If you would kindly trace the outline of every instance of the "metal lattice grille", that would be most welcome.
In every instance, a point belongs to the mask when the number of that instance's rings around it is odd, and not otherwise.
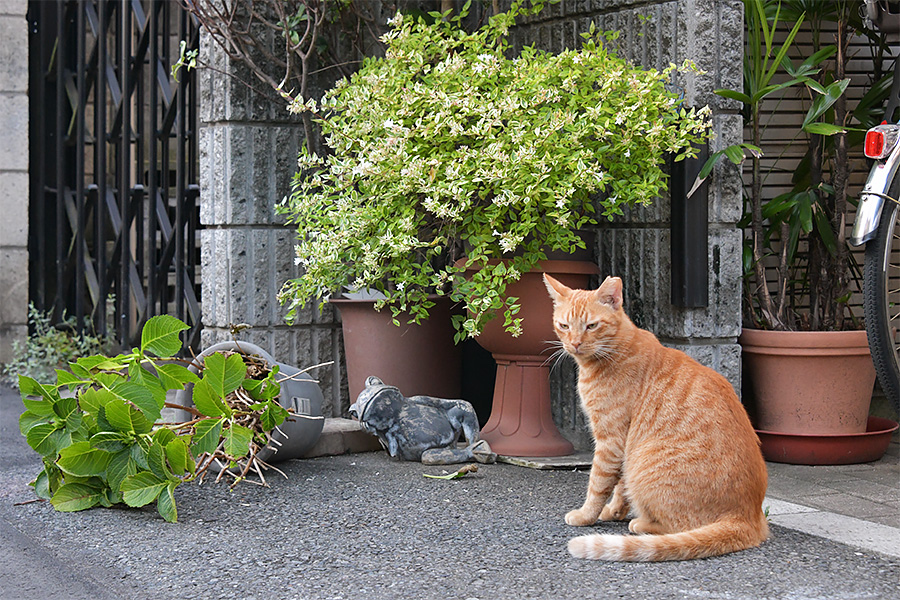
[[[179,59],[182,40],[188,49],[198,48],[198,28],[176,0],[89,0],[46,2],[30,1],[30,126],[31,146],[30,259],[31,299],[39,308],[52,311],[55,319],[73,315],[79,324],[88,318],[97,332],[104,334],[114,329],[121,345],[133,344],[143,322],[154,314],[170,314],[183,319],[191,326],[184,340],[187,347],[196,345],[201,327],[199,299],[197,99],[194,71],[181,70],[176,81],[170,67]]]

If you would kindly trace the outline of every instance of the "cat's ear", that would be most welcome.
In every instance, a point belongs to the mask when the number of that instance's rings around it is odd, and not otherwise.
[[[543,274],[543,278],[549,294],[555,305],[556,304],[569,295],[572,290],[552,277],[546,274]]]
[[[623,306],[623,287],[622,280],[618,277],[610,277],[608,276],[595,293],[600,303],[605,304],[617,311]]]

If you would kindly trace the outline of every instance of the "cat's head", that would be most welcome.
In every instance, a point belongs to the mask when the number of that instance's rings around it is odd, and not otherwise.
[[[554,329],[566,352],[576,357],[599,357],[608,356],[617,346],[616,339],[627,318],[622,308],[623,303],[622,280],[617,277],[607,277],[601,286],[595,290],[583,290],[570,288],[545,273],[544,281],[554,305]]]

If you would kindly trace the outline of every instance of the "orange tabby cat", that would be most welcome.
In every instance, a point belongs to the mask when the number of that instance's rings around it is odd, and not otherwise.
[[[682,560],[719,555],[757,546],[768,537],[768,525],[761,507],[767,486],[767,474],[757,439],[746,413],[728,380],[681,352],[662,346],[652,333],[636,327],[623,311],[622,280],[609,276],[597,291],[573,290],[545,274],[544,279],[554,303],[554,325],[564,350],[576,360],[579,370],[578,388],[583,409],[591,424],[595,447],[586,500],[581,508],[568,513],[564,519],[571,526],[592,526],[599,520],[624,520],[631,510],[634,515],[628,529],[640,536],[590,535],[572,538],[567,546],[575,557],[605,560],[636,561]]]

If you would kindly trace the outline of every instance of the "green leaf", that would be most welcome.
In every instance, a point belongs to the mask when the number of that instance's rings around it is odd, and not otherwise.
[[[134,475],[128,477],[122,482],[121,487],[124,502],[129,506],[136,507],[144,506],[156,500],[159,496],[168,486],[168,481],[160,478],[148,471],[142,471]]]
[[[453,473],[442,475],[423,474],[424,477],[433,479],[452,480],[461,478],[470,473],[477,472],[477,465],[467,465]]]
[[[224,431],[224,445],[223,449],[226,455],[236,459],[246,456],[249,452],[249,445],[252,440],[254,435],[252,430],[242,426],[232,424],[229,428]]]
[[[32,484],[36,495],[43,500],[50,500],[53,494],[50,489],[50,477],[47,472],[46,468],[41,471],[35,480]]]
[[[197,410],[203,414],[210,417],[231,416],[231,411],[220,395],[217,393],[206,379],[203,379],[193,386],[192,399]]]
[[[804,118],[803,127],[803,131],[809,131],[808,127],[829,109],[845,91],[851,79],[844,79],[830,84],[826,89],[826,93],[816,97]]]
[[[47,423],[47,417],[35,413],[27,410],[21,414],[19,418],[19,431],[25,436],[31,428],[39,424]]]
[[[152,424],[141,411],[119,398],[117,398],[107,403],[104,409],[105,418],[116,431],[131,433],[149,433],[152,429]]]
[[[78,410],[78,404],[75,398],[69,397],[65,398],[61,398],[52,403],[52,407],[53,411],[62,421],[66,421],[70,416],[70,415]]]
[[[176,439],[165,445],[165,452],[168,463],[173,473],[180,476],[188,472],[194,472],[195,464],[191,457],[186,443],[181,439]]]
[[[240,386],[255,400],[263,400],[262,396],[263,392],[263,381],[255,379],[245,379]]]
[[[688,195],[691,196],[697,187],[698,189],[703,180],[708,177],[724,152],[723,150],[719,150],[710,155],[709,157],[702,167],[698,175],[697,179]]]
[[[50,423],[46,423],[36,425],[30,428],[26,435],[26,440],[29,445],[42,456],[56,456],[60,444],[63,440],[65,433],[54,424]]]
[[[282,424],[289,415],[288,411],[282,407],[279,403],[273,400],[267,401],[267,406],[260,416],[261,424],[264,430],[265,431],[269,431]]]
[[[128,402],[140,410],[149,422],[154,422],[159,419],[164,402],[165,394],[163,390],[162,402],[152,393],[150,389],[132,381],[124,381],[112,387],[110,391],[120,399]]]
[[[150,471],[155,475],[161,479],[167,480],[170,479],[170,473],[166,461],[165,449],[157,443],[153,443],[150,447],[148,454],[148,463]]]
[[[87,509],[92,507],[99,503],[103,494],[103,489],[82,483],[66,483],[59,488],[50,500],[55,509],[62,512],[73,512]]]
[[[195,425],[195,432],[192,441],[191,448],[194,455],[197,456],[204,453],[211,453],[215,451],[218,446],[221,437],[222,427],[222,419],[213,418],[202,420]]]
[[[802,83],[809,85],[815,85],[815,82],[805,77],[801,77],[782,82],[781,83],[768,85],[755,92],[750,99],[750,103],[754,105],[759,103],[762,100],[776,92],[783,90]]]
[[[122,360],[113,359],[100,355],[93,355],[91,356],[78,358],[74,363],[70,363],[70,368],[81,376],[87,378],[94,371],[102,368],[117,369],[123,366]]]
[[[765,86],[772,79],[780,66],[792,43],[804,22],[802,16],[795,24],[793,28],[778,51],[771,64],[771,68],[765,75],[763,82]],[[774,34],[774,27],[771,33]]]
[[[93,447],[88,441],[74,443],[60,450],[60,456],[56,463],[64,473],[78,477],[85,477],[98,476],[105,472],[110,460],[110,453]]]
[[[152,438],[154,443],[164,447],[177,438],[176,434],[170,429],[166,427],[162,427],[153,432]]]
[[[138,472],[138,466],[132,455],[132,448],[127,448],[112,455],[107,470],[107,480],[112,490],[119,492],[122,482],[128,477],[134,475]]]
[[[59,386],[66,385],[71,387],[72,386],[80,384],[89,383],[85,378],[77,376],[68,371],[60,369],[56,369],[57,379],[57,385]]]
[[[827,136],[846,132],[846,129],[839,126],[828,123],[820,122],[812,122],[803,126],[802,130],[808,133]]]
[[[148,391],[151,395],[159,409],[161,410],[166,400],[166,395],[167,391],[158,377],[136,362],[128,366],[130,382]],[[158,416],[152,419],[156,420]]]
[[[199,381],[199,377],[187,368],[181,365],[172,363],[155,365],[159,379],[166,389],[183,389],[185,383],[195,383]]]
[[[121,495],[114,491],[109,488],[104,488],[100,496],[99,505],[107,508],[111,507],[117,503],[121,502]]]
[[[247,369],[241,355],[236,353],[228,356],[217,352],[204,358],[203,375],[203,380],[209,383],[213,390],[217,393],[219,397],[223,397],[237,389],[245,378]]]
[[[272,399],[279,395],[281,386],[275,381],[270,378],[261,380],[251,379],[246,379],[242,382],[241,387],[248,392],[253,399],[263,401]]]
[[[79,408],[77,399],[69,397],[67,398],[62,398],[53,403],[53,408],[54,412],[65,425],[66,429],[73,430],[77,429],[81,425],[82,417],[82,413]]]
[[[47,401],[52,402],[59,398],[58,392],[51,386],[45,386],[39,383],[30,377],[23,375],[19,375],[18,380],[18,385],[20,393],[24,399],[28,396],[39,396]]]
[[[750,97],[745,94],[744,93],[729,89],[716,89],[714,93],[725,98],[733,99],[745,104],[750,104]]]
[[[39,400],[27,398],[23,398],[23,404],[28,411],[46,417],[54,417],[56,414],[53,409],[54,400],[47,400],[41,399]]]
[[[814,216],[816,220],[816,230],[829,253],[834,257],[837,253],[837,244],[831,226],[823,210],[814,210]]]
[[[833,56],[837,53],[837,46],[832,44],[824,47],[819,50],[805,59],[801,65],[801,71],[804,67],[808,68],[815,67]]]
[[[168,522],[177,522],[177,510],[174,497],[174,490],[181,482],[169,482],[164,491],[158,495],[157,507],[158,513]]]
[[[743,148],[738,145],[733,145],[726,147],[723,151],[728,159],[734,164],[738,166],[743,162],[744,158],[744,153]]]
[[[135,440],[136,443],[131,446],[131,457],[139,469],[150,470],[148,458],[150,447],[149,441],[143,437],[137,437]]]
[[[78,400],[83,411],[95,416],[99,414],[101,407],[105,407],[108,402],[116,398],[116,396],[108,390],[104,388],[97,389],[91,388],[86,388],[79,393]]]
[[[98,449],[113,453],[122,451],[128,447],[134,442],[134,438],[132,434],[123,432],[103,431],[96,433],[90,437],[89,441],[91,446]]]
[[[168,358],[179,352],[182,346],[179,336],[180,332],[190,328],[183,321],[168,315],[158,315],[148,319],[142,330],[141,343],[141,350],[143,354],[149,352],[160,358]]]

